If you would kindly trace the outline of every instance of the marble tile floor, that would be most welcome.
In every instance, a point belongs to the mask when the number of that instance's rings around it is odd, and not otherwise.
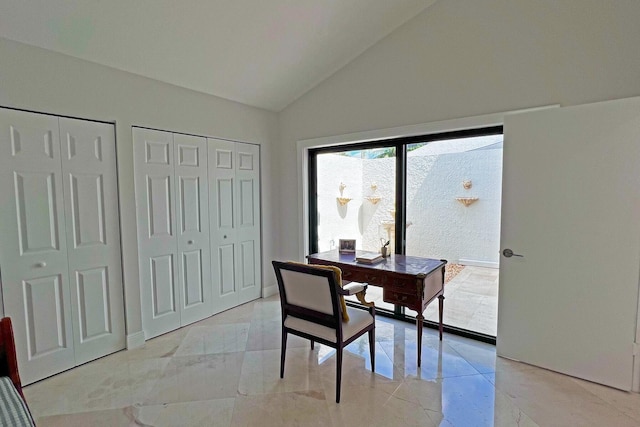
[[[494,346],[447,334],[440,343],[434,330],[424,329],[422,367],[416,367],[416,326],[378,316],[376,331],[376,373],[371,372],[366,334],[348,347],[344,359],[341,404],[335,404],[335,359],[333,349],[318,344],[312,352],[306,340],[290,336],[284,379],[279,379],[280,307],[277,296],[252,302],[148,341],[143,348],[119,352],[25,387],[26,398],[39,426],[222,426],[398,426],[640,426],[640,395],[620,391],[497,357]]]

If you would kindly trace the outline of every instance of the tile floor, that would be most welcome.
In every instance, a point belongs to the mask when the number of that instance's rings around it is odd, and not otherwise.
[[[261,426],[618,426],[640,426],[640,394],[623,392],[497,357],[493,346],[446,334],[441,343],[434,330],[424,329],[423,362],[419,369],[416,363],[416,333],[413,325],[378,317],[376,332],[376,373],[371,373],[366,335],[350,345],[344,359],[341,404],[335,404],[335,360],[332,349],[318,344],[312,352],[307,341],[294,337],[290,338],[284,379],[279,379],[280,308],[277,296],[250,303],[149,341],[140,349],[122,351],[26,387],[26,397],[39,426]]]

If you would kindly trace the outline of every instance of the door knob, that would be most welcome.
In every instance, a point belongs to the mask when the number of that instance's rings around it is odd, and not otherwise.
[[[514,253],[511,249],[507,248],[502,251],[503,256],[509,258],[513,256],[518,257],[523,257],[523,255]]]
[[[43,268],[47,266],[46,262],[42,261],[43,262],[37,262],[35,266],[39,268]]]

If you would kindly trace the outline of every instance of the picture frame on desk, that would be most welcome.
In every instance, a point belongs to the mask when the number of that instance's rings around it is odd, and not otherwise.
[[[356,251],[356,240],[354,239],[339,239],[339,253],[355,253]]]

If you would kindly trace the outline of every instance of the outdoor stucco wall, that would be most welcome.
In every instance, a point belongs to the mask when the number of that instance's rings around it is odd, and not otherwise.
[[[407,221],[410,225],[407,230],[407,254],[448,260],[449,262],[497,267],[499,260],[499,243],[502,164],[502,148],[496,148],[421,156],[418,150],[409,154],[407,176]],[[393,211],[395,200],[395,158],[363,159],[336,154],[318,155],[318,176],[319,251],[337,248],[339,238],[356,239],[358,249],[378,251],[381,240],[394,239]],[[346,184],[342,196],[353,199],[342,207],[337,201],[340,183]],[[477,197],[478,201],[467,207],[457,201],[455,197]],[[366,198],[374,195],[381,198],[376,205]],[[464,180],[470,180],[472,184],[470,190],[463,187]]]

